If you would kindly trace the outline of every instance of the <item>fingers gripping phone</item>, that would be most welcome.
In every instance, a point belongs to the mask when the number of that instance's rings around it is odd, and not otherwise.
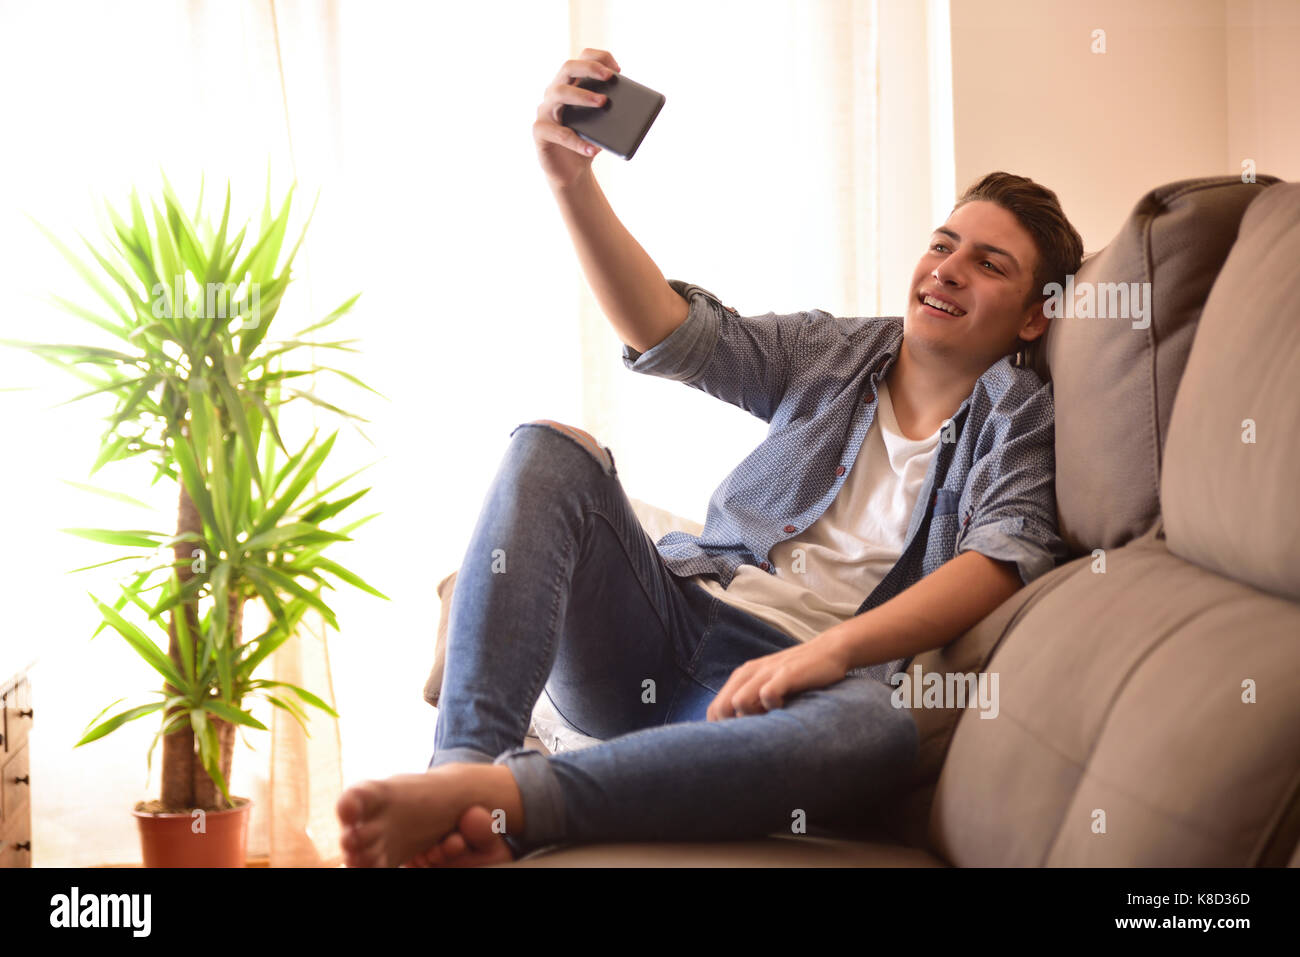
[[[574,130],[582,139],[626,160],[632,158],[665,102],[665,96],[616,72],[610,79],[581,78],[576,85],[584,89],[606,95],[607,101],[600,106],[585,107],[565,105],[561,112],[560,124]]]

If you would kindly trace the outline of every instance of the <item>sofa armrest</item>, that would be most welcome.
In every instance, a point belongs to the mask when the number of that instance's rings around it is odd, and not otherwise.
[[[423,695],[425,700],[431,705],[436,706],[440,695],[445,659],[445,639],[452,595],[459,570],[455,570],[443,578],[436,586],[436,592],[440,601],[440,615],[435,635],[434,656],[433,666],[425,685]]]

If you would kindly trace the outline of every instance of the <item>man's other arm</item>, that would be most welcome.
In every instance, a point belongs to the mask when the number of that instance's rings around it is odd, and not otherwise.
[[[735,670],[711,703],[705,716],[712,722],[746,714],[756,714],[782,706],[791,694],[826,686],[843,679],[849,670],[908,657],[945,645],[974,626],[1023,585],[1015,563],[993,559],[974,551],[960,554],[885,603],[820,633],[807,642],[746,662]]]
[[[881,605],[824,631],[813,640],[842,655],[851,669],[914,656],[944,646],[969,630],[1024,585],[1015,563],[993,559],[975,551],[963,552]]]
[[[967,481],[970,521],[957,541],[957,555],[890,600],[817,636],[830,635],[827,644],[849,653],[853,668],[905,658],[946,645],[969,629],[1028,582],[1049,571],[1066,550],[1056,531],[1054,480],[1054,409],[1051,386],[1039,382],[1036,388],[1030,384],[1000,396],[985,425],[991,450],[976,463]]]

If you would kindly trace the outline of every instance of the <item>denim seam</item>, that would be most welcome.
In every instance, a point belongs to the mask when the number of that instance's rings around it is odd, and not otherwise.
[[[653,595],[631,555],[625,538],[620,532],[617,522],[607,511],[604,503],[596,503],[590,508],[590,513],[604,519],[614,534],[629,565],[635,571],[637,580],[647,600],[660,619],[660,623],[666,632],[670,631],[670,626],[663,616],[662,610],[658,607]],[[641,528],[639,521],[637,527]]]
[[[686,667],[687,675],[693,678],[701,654],[714,629],[719,608],[723,601],[714,595],[710,595],[711,601],[709,616],[704,632],[690,661]]]
[[[530,694],[530,699],[533,703],[524,714],[519,733],[520,741],[526,736],[532,720],[532,709],[544,688],[550,672],[556,638],[561,591],[561,577],[566,566],[573,547],[573,539],[569,538],[566,542],[564,556],[558,567],[559,574],[555,578],[554,594],[549,622],[543,639],[546,643],[545,652],[539,659],[538,667],[529,685],[536,690]]]
[[[570,728],[588,737],[600,739],[600,736],[591,733],[579,726],[566,715],[551,696],[543,688],[542,693],[547,694],[547,697],[555,711]]]
[[[670,626],[664,618],[629,551],[626,540],[619,530],[618,524],[607,512],[603,503],[597,503],[590,508],[589,515],[597,516],[605,521],[613,533],[629,564],[636,572],[635,577],[666,633],[670,630]],[[555,710],[570,728],[588,737],[600,737],[584,729],[569,718],[548,694],[548,698]],[[589,523],[585,522],[582,538],[584,542],[590,530]],[[666,713],[671,713],[671,706],[677,700],[675,695]],[[713,609],[711,609],[710,625],[712,621]],[[544,681],[542,691],[546,690]]]
[[[714,690],[704,685],[694,677],[696,665],[713,630],[719,606],[722,602],[715,596],[710,595],[711,601],[709,616],[704,631],[693,655],[685,670],[685,676],[687,680],[711,692]],[[671,723],[667,720],[673,715],[675,706],[680,698],[683,690],[683,684],[679,682],[665,712],[665,724]]]

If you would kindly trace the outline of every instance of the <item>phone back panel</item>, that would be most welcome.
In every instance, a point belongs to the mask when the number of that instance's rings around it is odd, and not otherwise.
[[[607,102],[599,107],[563,106],[560,123],[572,129],[584,139],[626,160],[632,158],[666,100],[664,95],[616,73],[609,81],[583,77],[575,85],[608,96]]]

